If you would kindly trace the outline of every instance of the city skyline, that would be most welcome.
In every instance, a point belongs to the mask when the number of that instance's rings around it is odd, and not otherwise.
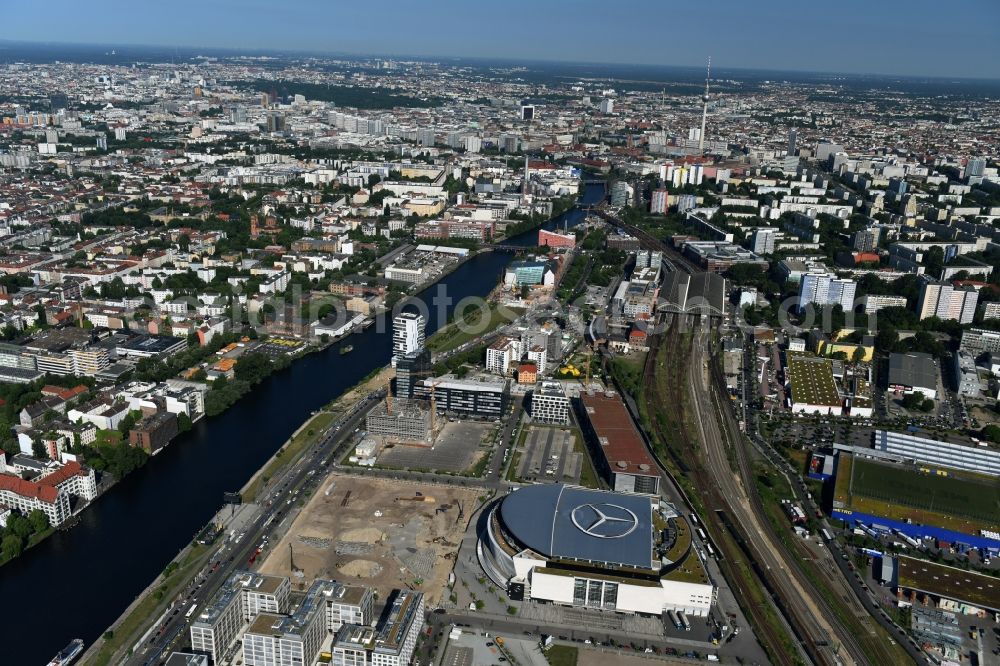
[[[102,0],[82,6],[58,0],[41,12],[36,6],[12,6],[5,11],[6,32],[0,39],[27,43],[103,46],[225,49],[247,52],[275,51],[391,57],[484,59],[644,66],[702,67],[710,55],[724,69],[976,79],[1000,79],[1000,50],[991,47],[1000,18],[1000,5],[979,0],[958,0],[955,11],[942,16],[929,0],[906,3],[888,2],[864,7],[865,19],[859,23],[855,11],[831,13],[817,7],[804,7],[782,0],[765,6],[732,5],[720,16],[693,6],[664,6],[643,2],[616,21],[606,21],[607,5],[588,0],[570,5],[558,1],[538,7],[518,0],[506,4],[510,11],[491,14],[483,8],[443,2],[414,7],[390,1],[385,12],[374,14],[309,2],[291,3],[288,25],[262,19],[274,6],[255,0],[237,3],[226,0],[206,5],[183,0],[164,7],[146,6],[141,13],[128,11],[128,5],[116,0]],[[929,44],[962,43],[962,59],[945,59]],[[817,48],[818,33],[830,36],[830,47]],[[480,25],[496,39],[483,40],[481,31],[468,26]],[[860,3],[850,0],[846,8],[860,8]],[[572,32],[552,28],[571,26]],[[970,14],[983,20],[967,21]]]

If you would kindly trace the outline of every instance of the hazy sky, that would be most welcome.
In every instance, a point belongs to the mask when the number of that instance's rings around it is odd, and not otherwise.
[[[591,62],[702,65],[709,55],[721,67],[1000,78],[1000,0],[838,0],[831,2],[776,0],[505,0],[35,0],[3,0],[0,15],[0,39],[109,44],[144,44],[259,49],[290,49],[392,55],[493,57]]]

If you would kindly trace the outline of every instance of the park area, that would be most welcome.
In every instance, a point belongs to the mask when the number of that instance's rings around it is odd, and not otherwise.
[[[836,485],[836,500],[852,510],[897,520],[910,519],[918,523],[973,534],[983,529],[1000,530],[1000,487],[987,477],[952,470],[916,469],[841,456]]]
[[[429,604],[435,604],[443,591],[468,520],[478,503],[478,491],[442,485],[333,473],[326,479],[296,518],[287,533],[271,552],[261,568],[262,573],[286,576],[303,583],[318,578],[334,579],[347,584],[363,584],[373,586],[384,597],[394,588],[409,588],[426,592]]]
[[[492,303],[488,303],[485,307],[470,307],[465,309],[460,320],[453,321],[430,337],[425,345],[433,352],[437,353],[446,352],[459,347],[467,342],[492,331],[520,317],[525,311],[520,308],[513,308]],[[488,315],[489,319],[483,319]]]

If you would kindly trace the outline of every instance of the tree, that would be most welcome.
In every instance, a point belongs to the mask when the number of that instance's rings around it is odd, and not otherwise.
[[[5,561],[18,557],[22,551],[22,543],[21,539],[13,535],[8,535],[3,537],[2,542],[0,542],[0,553]]]
[[[32,441],[32,454],[35,458],[42,459],[48,459],[49,455],[47,450],[43,442],[37,439]]]
[[[34,531],[32,524],[25,517],[18,513],[12,513],[8,519],[5,533],[12,534],[19,538],[22,542],[28,538]]]
[[[27,515],[27,520],[31,525],[35,533],[41,533],[48,529],[50,525],[48,517],[44,512],[39,509],[34,509]]]

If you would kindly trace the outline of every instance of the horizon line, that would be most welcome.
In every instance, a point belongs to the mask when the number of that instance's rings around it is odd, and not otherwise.
[[[703,65],[674,64],[615,61],[591,61],[539,58],[520,58],[513,56],[442,55],[337,51],[277,47],[249,49],[241,47],[178,44],[124,42],[118,43],[23,40],[0,38],[0,45],[7,44],[45,46],[66,46],[104,48],[184,49],[191,51],[203,50],[247,55],[290,54],[319,57],[394,58],[430,62],[453,60],[463,60],[533,64],[549,64],[601,66],[650,67],[701,70]],[[1000,83],[1000,77],[917,74],[908,74],[885,72],[833,71],[809,69],[779,69],[771,67],[716,67],[721,71],[837,76],[918,79],[940,81]]]

